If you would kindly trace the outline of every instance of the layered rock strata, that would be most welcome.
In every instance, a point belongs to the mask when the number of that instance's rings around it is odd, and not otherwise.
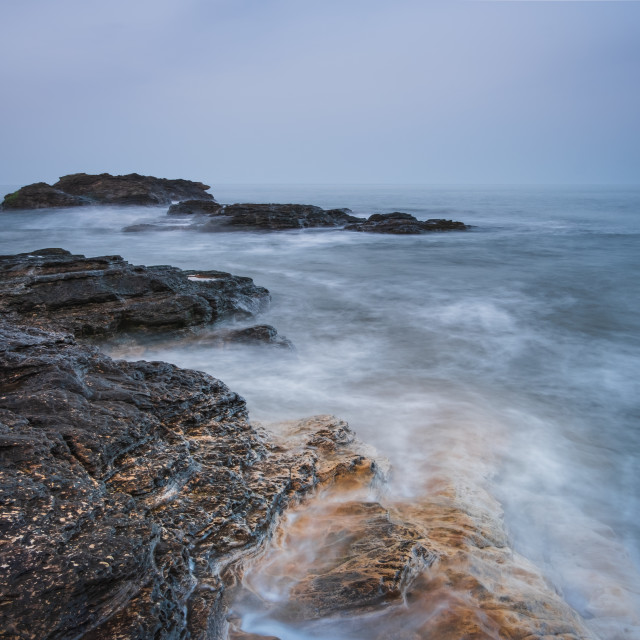
[[[122,205],[165,205],[177,200],[190,200],[213,201],[213,196],[206,191],[211,187],[202,183],[180,179],[167,179],[140,175],[136,173],[122,175],[77,173],[61,177],[55,184],[37,183],[23,187],[16,192],[6,195],[2,204],[2,209],[13,210],[79,206],[85,206],[99,204]]]
[[[194,327],[202,327],[219,320],[236,317],[247,318],[267,308],[270,298],[268,290],[255,285],[251,279],[217,271],[186,271],[170,266],[133,266],[118,256],[104,256],[88,258],[60,249],[44,249],[33,252],[0,257],[0,315],[43,328],[53,326],[80,336],[110,337],[126,332],[158,333]]]
[[[321,483],[346,474],[376,474],[375,464],[361,453],[345,423],[326,417],[304,424],[304,435],[285,448],[248,424],[244,400],[210,376],[163,363],[113,361],[93,348],[79,345],[69,334],[16,325],[5,320],[0,321],[0,534],[0,636],[11,640],[221,638],[227,634],[225,589],[241,558],[256,551],[267,538],[280,512]]]

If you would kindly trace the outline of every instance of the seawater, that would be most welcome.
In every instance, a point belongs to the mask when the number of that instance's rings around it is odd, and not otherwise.
[[[1,213],[0,252],[12,253],[56,246],[87,255],[119,254],[134,264],[167,264],[190,269],[218,269],[249,276],[272,292],[272,307],[258,322],[272,324],[296,345],[296,352],[255,347],[220,349],[185,346],[156,348],[144,356],[210,372],[246,398],[252,419],[269,422],[328,412],[346,419],[359,436],[392,462],[389,496],[404,499],[419,495],[430,475],[446,473],[463,490],[483,482],[503,506],[506,526],[514,548],[535,563],[602,639],[640,638],[640,187],[487,187],[276,185],[219,185],[212,190],[219,202],[299,202],[327,207],[350,207],[357,216],[403,210],[421,219],[446,217],[475,225],[470,231],[401,237],[327,230],[206,233],[185,230],[122,232],[128,223],[165,221],[165,208],[93,208]],[[277,628],[282,639],[300,637],[290,630]]]

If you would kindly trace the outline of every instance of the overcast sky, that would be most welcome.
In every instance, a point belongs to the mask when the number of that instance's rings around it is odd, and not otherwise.
[[[79,171],[144,174],[201,179],[210,183],[640,183],[640,1],[557,1],[279,0],[2,0],[0,7],[0,121],[2,140],[0,183],[23,184]]]

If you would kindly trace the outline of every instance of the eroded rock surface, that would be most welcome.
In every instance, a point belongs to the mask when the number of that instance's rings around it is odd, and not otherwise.
[[[244,401],[211,376],[162,363],[113,361],[93,348],[78,345],[71,335],[12,324],[5,320],[0,321],[0,536],[0,636],[12,640],[222,638],[227,634],[225,584],[233,567],[266,539],[281,510],[323,482],[348,474],[375,474],[375,464],[360,452],[346,424],[327,416],[305,422],[287,447],[249,426]]]
[[[61,177],[58,182],[51,186],[45,183],[37,183],[23,187],[14,193],[6,195],[1,207],[6,210],[33,209],[56,207],[80,206],[100,204],[121,205],[163,205],[178,200],[198,200],[213,201],[213,196],[206,191],[211,187],[202,183],[180,179],[169,179],[144,176],[135,173],[123,175],[77,173]]]
[[[376,640],[459,640],[464,637],[473,640],[594,640],[594,636],[533,565],[510,549],[499,514],[499,505],[493,501],[496,512],[464,503],[451,483],[409,502],[374,499],[362,486],[359,492],[351,475],[286,517],[274,544],[262,559],[249,568],[234,604],[236,628],[241,629],[244,616],[254,622],[245,632],[273,633],[284,624],[289,634]]]
[[[387,214],[374,214],[365,221],[348,225],[344,229],[352,231],[368,232],[392,234],[419,234],[427,232],[459,230],[458,231],[468,230],[469,226],[461,222],[443,219],[430,219],[426,221],[420,221],[410,214],[399,212],[394,212]]]
[[[43,328],[53,325],[79,336],[109,337],[125,331],[161,332],[206,325],[218,320],[235,316],[248,317],[265,309],[269,302],[269,291],[255,285],[251,279],[217,271],[186,271],[170,266],[133,266],[118,256],[104,256],[88,258],[59,249],[46,249],[27,253],[0,257],[0,314]]]

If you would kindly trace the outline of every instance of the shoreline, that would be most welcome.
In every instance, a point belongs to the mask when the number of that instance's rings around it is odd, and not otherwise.
[[[60,306],[61,285],[65,286],[88,279],[108,278],[113,269],[113,260],[101,263],[103,276],[95,269],[96,261],[100,262],[100,258],[86,258],[92,268],[87,271],[84,263],[77,256],[50,250],[49,252],[33,252],[25,256],[14,257],[13,280],[9,281],[10,290],[6,290],[3,298],[11,300],[4,312],[5,341],[14,331],[24,332],[16,344],[21,346],[10,348],[7,354],[10,364],[20,372],[21,362],[33,362],[33,359],[45,358],[44,363],[61,358],[62,352],[70,352],[72,359],[80,359],[83,362],[96,362],[98,368],[94,371],[93,366],[81,365],[84,373],[69,379],[67,372],[62,376],[58,371],[78,371],[76,364],[66,365],[64,359],[61,364],[56,364],[51,384],[43,376],[33,387],[29,377],[21,374],[16,379],[19,381],[9,397],[11,399],[5,409],[10,408],[11,420],[6,442],[15,455],[36,445],[27,443],[34,437],[31,426],[26,440],[24,435],[16,439],[19,432],[30,424],[42,424],[43,414],[34,414],[34,407],[47,407],[53,401],[60,408],[48,418],[47,440],[62,438],[61,445],[67,452],[60,458],[74,478],[79,473],[87,480],[74,479],[68,489],[73,494],[84,481],[88,488],[81,491],[96,492],[96,481],[113,485],[118,494],[127,494],[144,506],[135,520],[160,517],[162,531],[175,531],[176,524],[168,525],[185,516],[180,516],[181,504],[183,509],[185,499],[189,503],[188,493],[184,493],[190,482],[195,482],[194,488],[199,487],[203,481],[207,486],[207,474],[202,475],[201,463],[188,462],[188,450],[196,446],[196,451],[215,435],[222,426],[224,431],[231,429],[230,434],[244,434],[251,439],[241,447],[240,460],[244,460],[234,473],[236,477],[243,474],[249,484],[258,482],[257,488],[251,490],[261,504],[264,495],[272,495],[271,506],[261,507],[263,515],[256,518],[249,509],[244,517],[246,524],[241,524],[237,519],[242,511],[231,510],[227,516],[217,516],[216,523],[190,524],[190,528],[207,532],[194,537],[192,532],[185,539],[186,530],[176,536],[175,533],[166,540],[162,536],[157,540],[151,536],[151,548],[167,545],[162,557],[174,568],[171,571],[185,572],[178,585],[163,587],[169,611],[178,606],[176,611],[185,605],[190,612],[186,619],[167,614],[172,623],[165,623],[164,631],[159,629],[153,632],[169,633],[185,624],[194,637],[225,638],[227,608],[230,603],[222,596],[241,575],[241,569],[233,570],[235,576],[227,586],[215,576],[220,572],[213,567],[220,567],[220,560],[231,552],[231,557],[237,559],[243,554],[233,549],[244,548],[244,553],[252,556],[277,528],[279,514],[289,503],[295,503],[314,492],[317,486],[333,482],[336,491],[346,482],[350,492],[354,482],[364,490],[376,473],[377,465],[372,458],[363,457],[346,424],[328,417],[294,423],[292,430],[299,432],[295,438],[291,434],[275,441],[264,432],[255,432],[247,421],[241,399],[220,386],[223,414],[229,417],[222,420],[217,416],[212,424],[217,425],[215,432],[208,432],[207,415],[218,416],[220,410],[214,404],[204,415],[202,409],[188,408],[183,403],[210,403],[198,390],[202,383],[196,384],[193,392],[182,389],[178,396],[182,408],[178,414],[171,407],[173,400],[166,404],[174,391],[163,382],[162,395],[156,399],[153,392],[143,391],[151,402],[151,406],[146,399],[142,405],[133,399],[160,374],[159,382],[169,373],[169,379],[179,381],[181,376],[202,376],[203,374],[178,369],[164,363],[125,363],[110,360],[95,350],[83,351],[84,347],[76,344],[72,337],[57,333],[52,335],[46,324],[65,325],[64,305]],[[410,589],[420,611],[427,614],[430,610],[424,599],[428,594],[440,594],[435,596],[439,611],[445,596],[443,591],[433,591],[437,582],[450,572],[451,578],[444,578],[450,593],[456,580],[462,580],[463,589],[467,589],[477,561],[471,559],[479,553],[489,559],[485,562],[485,577],[477,576],[478,586],[488,579],[496,586],[496,570],[498,575],[505,570],[506,559],[515,557],[506,545],[499,518],[493,515],[493,525],[487,525],[488,513],[481,511],[474,515],[475,507],[472,504],[460,504],[455,486],[440,488],[435,494],[431,492],[429,499],[422,507],[420,502],[412,504],[374,502],[378,506],[364,506],[372,503],[361,499],[337,500],[341,517],[354,520],[356,540],[367,540],[367,535],[378,541],[380,523],[388,532],[388,542],[381,546],[371,542],[363,544],[368,551],[359,565],[356,553],[355,565],[345,574],[339,556],[337,568],[330,569],[327,584],[334,585],[343,580],[343,596],[336,601],[333,589],[322,597],[323,590],[318,591],[317,585],[304,597],[304,590],[299,593],[303,599],[311,597],[310,604],[312,612],[327,607],[325,615],[331,616],[342,611],[354,617],[354,621],[377,611],[381,604],[386,615],[391,615],[392,624],[398,624],[393,616],[402,615],[403,608],[396,609],[406,598]],[[472,628],[478,628],[479,620],[489,616],[494,622],[484,632],[486,637],[501,636],[511,629],[510,633],[519,633],[529,629],[525,635],[537,634],[543,628],[548,630],[557,629],[554,633],[557,637],[560,629],[566,631],[567,624],[573,630],[565,637],[590,638],[589,634],[572,611],[552,591],[547,591],[542,580],[531,566],[525,570],[520,559],[510,571],[520,576],[519,584],[531,583],[534,592],[511,592],[506,600],[498,591],[493,601],[490,589],[483,585],[476,600],[473,600],[460,610],[462,603],[447,605],[444,620],[430,614],[427,617],[430,630],[423,631],[428,634],[433,632],[435,623],[439,637],[459,637],[459,634]],[[170,463],[169,469],[176,469],[167,476],[164,470],[172,455],[163,444],[155,441],[157,437],[126,436],[127,444],[120,454],[115,452],[108,454],[114,462],[104,462],[105,453],[99,453],[100,450],[107,451],[102,444],[96,452],[94,437],[79,436],[78,427],[62,427],[68,431],[68,435],[57,433],[56,425],[64,414],[63,407],[74,412],[74,420],[87,420],[92,412],[87,410],[86,399],[90,404],[98,399],[102,404],[112,396],[116,403],[122,403],[122,391],[102,391],[97,396],[90,389],[107,384],[107,389],[113,389],[114,373],[109,373],[107,379],[100,383],[101,371],[114,371],[125,366],[124,371],[143,371],[142,378],[135,374],[132,380],[140,379],[144,386],[140,391],[135,391],[138,383],[125,382],[132,400],[125,400],[128,403],[132,402],[137,411],[152,406],[159,401],[170,412],[160,420],[175,433],[176,427],[181,440],[191,437],[194,443],[184,451],[187,458],[182,463],[175,460]],[[141,556],[108,554],[108,548],[116,547],[115,540],[107,536],[96,543],[96,531],[101,531],[99,526],[87,525],[87,522],[99,523],[100,518],[87,512],[88,505],[71,500],[68,507],[63,509],[58,519],[61,525],[57,535],[50,530],[37,535],[56,540],[56,535],[63,538],[57,538],[59,551],[52,557],[58,559],[49,565],[56,568],[56,575],[65,576],[66,586],[53,587],[57,582],[44,582],[48,589],[62,589],[60,593],[78,594],[77,597],[87,590],[80,587],[76,581],[86,573],[86,567],[102,563],[106,569],[97,568],[93,578],[93,591],[102,580],[113,584],[115,575],[131,576],[132,569],[123,568],[123,559]],[[132,588],[131,578],[125,578],[129,601],[117,604],[119,597],[109,605],[106,612],[101,604],[102,615],[97,615],[90,599],[84,604],[74,604],[72,609],[56,604],[45,614],[34,607],[34,600],[29,607],[21,603],[19,608],[29,617],[28,626],[33,624],[32,614],[49,621],[52,615],[62,616],[65,611],[75,610],[78,617],[73,617],[66,624],[77,631],[78,625],[83,625],[91,637],[133,637],[133,620],[147,620],[145,634],[150,632],[149,626],[156,615],[153,613],[155,607],[160,606],[152,594],[157,593],[157,587],[150,589],[149,582],[143,578],[138,588]],[[42,566],[37,559],[44,554],[48,544],[34,541],[29,543],[33,547],[35,555],[30,554],[16,561],[14,558],[7,566],[23,577],[30,575],[26,567],[30,567],[42,582]],[[47,486],[47,473],[34,468],[29,454],[20,453],[16,459],[18,466],[26,464],[21,471],[41,486]],[[38,326],[33,326],[32,311],[34,302],[27,303],[30,288],[40,289],[35,304],[49,311],[38,313]],[[69,294],[75,305],[70,327],[80,326],[80,334],[86,333],[86,316],[77,324],[77,293]],[[383,566],[396,566],[386,578],[375,573],[380,554],[387,558]],[[215,495],[218,499],[227,490],[216,484],[216,489],[211,488],[202,494],[201,488],[195,492],[204,496],[201,499],[207,501]],[[109,304],[108,297],[96,303],[94,289],[83,288],[89,306]],[[38,530],[32,525],[26,529],[20,524],[21,535],[31,539]],[[48,510],[28,519],[32,522],[47,522],[50,518]],[[201,550],[193,557],[193,562],[184,560],[184,552],[193,547]],[[238,626],[240,623],[234,618],[231,638],[243,638]],[[532,602],[537,602],[546,618],[535,619]],[[283,464],[290,470],[283,476],[281,470],[283,463],[278,463],[278,456],[284,455],[290,461]],[[71,534],[76,546],[71,554],[64,541]],[[120,428],[128,429],[141,420],[128,418]],[[269,471],[259,471],[257,476],[255,473],[263,462],[274,465]],[[381,601],[380,587],[373,588],[364,586],[370,584],[386,584]],[[69,531],[68,512],[81,509],[70,521],[74,523]],[[134,453],[140,445],[150,451],[142,456]],[[184,513],[193,522],[193,506],[188,506]],[[34,269],[35,263],[48,274],[39,277]],[[54,625],[56,637],[65,637],[63,629]],[[61,406],[60,400],[54,400],[62,390],[67,395]],[[71,399],[79,394],[86,400],[77,405]],[[120,277],[121,286],[130,289],[127,277]],[[39,394],[53,394],[50,400],[37,400]],[[140,268],[135,268],[129,278],[141,276]],[[54,296],[42,292],[42,287],[53,288]],[[118,460],[118,466],[105,472],[100,469],[114,464]],[[225,465],[210,473],[214,477],[225,469]],[[527,616],[521,617],[517,612],[525,605]],[[15,409],[26,410],[26,422]],[[162,578],[163,570],[154,574],[157,580],[167,580]],[[87,375],[98,376],[87,386]],[[192,563],[199,573],[195,584]],[[225,449],[236,449],[238,444],[226,444]],[[353,547],[350,546],[344,552],[353,557]],[[19,264],[22,259],[30,266],[26,270]],[[186,435],[194,430],[198,433],[204,428],[202,435]],[[331,522],[337,513],[329,511],[328,517]],[[104,312],[92,312],[95,317],[105,316]],[[186,546],[178,540],[194,540]],[[429,580],[424,583],[425,570],[428,569]],[[201,426],[189,425],[195,418]],[[311,574],[317,574],[312,564],[309,568]],[[182,277],[191,282],[188,271]],[[226,535],[223,533],[232,523],[235,523]],[[548,618],[549,611],[553,611],[556,618]],[[318,499],[312,498],[309,504],[316,505]],[[177,569],[175,562],[182,563],[183,569]],[[267,488],[275,482],[279,489]],[[394,544],[397,551],[388,556]],[[39,637],[47,637],[43,628]],[[213,539],[214,545],[203,541]],[[434,527],[434,522],[446,523]],[[12,301],[8,291],[14,292]],[[294,477],[291,469],[298,469]],[[361,578],[354,578],[354,570]],[[78,411],[75,406],[86,406]],[[96,553],[90,550],[93,543]],[[238,409],[231,408],[239,402]],[[183,529],[183,525],[178,525],[178,531]],[[409,555],[406,546],[410,542]],[[247,470],[240,472],[245,464]],[[52,453],[56,460],[59,454]],[[122,588],[118,587],[116,591],[119,594]],[[134,511],[127,518],[130,521]],[[140,557],[148,557],[148,552]],[[210,513],[216,510],[209,507]],[[70,560],[74,557],[81,561]],[[195,386],[189,381],[189,387]],[[317,613],[311,619],[317,619]],[[221,384],[214,380],[211,383]],[[15,486],[23,486],[23,482]],[[523,580],[525,574],[529,577]]]

